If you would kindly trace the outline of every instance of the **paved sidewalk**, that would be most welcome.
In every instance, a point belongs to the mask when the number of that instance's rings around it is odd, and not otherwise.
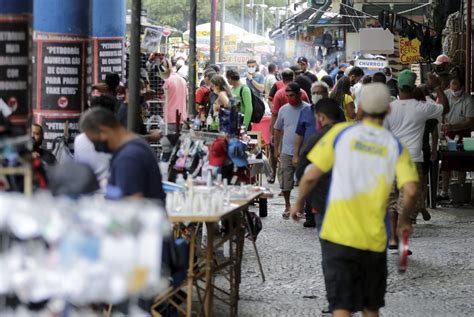
[[[382,311],[382,316],[474,316],[474,208],[469,209],[438,209],[432,212],[432,220],[428,222],[421,221],[416,225],[410,247],[414,253],[410,260],[408,272],[402,275],[397,272],[397,254],[389,254],[389,276],[386,306]],[[284,208],[283,198],[277,196],[269,202],[269,216],[263,219],[263,229],[257,241],[267,279],[266,283],[261,282],[256,259],[250,243],[246,242],[243,267],[239,307],[239,316],[322,316],[321,311],[326,305],[324,284],[320,262],[321,258],[320,247],[314,229],[302,228],[302,220],[298,225],[290,220],[283,220],[281,214]],[[272,185],[273,192],[278,193],[278,186]],[[228,314],[217,314],[224,317]]]

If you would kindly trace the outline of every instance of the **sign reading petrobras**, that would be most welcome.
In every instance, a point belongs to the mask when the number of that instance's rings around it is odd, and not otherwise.
[[[357,66],[361,68],[374,69],[383,69],[383,68],[388,66],[388,62],[384,60],[371,60],[359,59],[355,61],[355,66]]]

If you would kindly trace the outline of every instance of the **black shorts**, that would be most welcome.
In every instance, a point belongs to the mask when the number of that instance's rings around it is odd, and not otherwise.
[[[386,251],[381,253],[361,250],[329,242],[325,240],[321,240],[322,256],[322,263],[329,306],[331,311],[341,309],[352,311],[360,311],[364,309],[375,311],[385,305],[384,297],[386,292],[387,278],[387,260]]]

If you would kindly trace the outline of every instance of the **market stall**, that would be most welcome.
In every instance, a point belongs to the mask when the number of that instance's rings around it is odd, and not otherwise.
[[[152,309],[153,316],[162,316],[157,312],[157,308],[167,303],[176,308],[178,312],[186,316],[191,316],[196,313],[206,316],[213,316],[213,301],[218,300],[229,306],[229,316],[237,316],[242,256],[246,230],[256,252],[260,271],[264,280],[263,270],[255,243],[255,239],[259,229],[254,226],[252,220],[253,216],[248,212],[248,206],[256,199],[265,194],[265,189],[251,186],[233,187],[229,186],[225,185],[210,187],[200,186],[190,187],[184,192],[173,192],[168,195],[168,202],[169,218],[179,230],[175,234],[188,236],[189,244],[189,250],[187,278],[178,287],[171,287],[157,298]],[[216,277],[218,273],[220,277],[219,282]]]

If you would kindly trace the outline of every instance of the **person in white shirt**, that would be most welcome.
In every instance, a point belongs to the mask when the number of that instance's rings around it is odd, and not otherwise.
[[[422,164],[424,160],[422,149],[423,134],[426,121],[430,119],[441,119],[441,116],[449,111],[449,103],[441,87],[439,78],[431,74],[428,77],[428,87],[435,90],[437,93],[440,104],[427,100],[426,102],[414,100],[413,91],[415,88],[416,74],[407,69],[399,73],[398,81],[399,93],[400,99],[391,103],[391,111],[384,121],[384,126],[394,134],[404,146],[408,148],[412,160],[417,166],[420,177],[422,179]],[[389,249],[398,249],[397,227],[398,223],[398,216],[401,212],[403,207],[403,197],[394,189],[390,198],[389,209],[391,213],[391,224],[392,234]],[[419,212],[425,212],[420,194],[415,205],[415,212],[411,221],[415,221]],[[423,218],[428,219],[428,215],[425,214]]]
[[[105,190],[109,173],[111,154],[97,151],[94,144],[87,137],[85,133],[82,133],[75,137],[74,144],[74,161],[86,164],[91,167],[95,174],[102,190]],[[113,112],[117,101],[114,97],[105,95],[92,98],[91,103],[91,108],[99,107],[107,109]]]
[[[269,73],[265,79],[264,86],[264,92],[265,98],[269,99],[268,98],[270,91],[275,83],[277,82],[276,73],[277,68],[276,65],[272,63],[268,65],[268,73]]]
[[[464,92],[464,83],[459,78],[453,78],[450,82],[449,90],[444,91],[449,101],[450,107],[450,111],[446,114],[443,127],[447,137],[453,139],[457,136],[462,137],[470,137],[471,133],[474,129],[474,105],[471,96]],[[448,193],[449,186],[451,178],[451,167],[444,164],[442,164],[442,189],[436,201],[446,201],[450,199]],[[465,184],[466,172],[459,169],[458,179],[460,184]]]

